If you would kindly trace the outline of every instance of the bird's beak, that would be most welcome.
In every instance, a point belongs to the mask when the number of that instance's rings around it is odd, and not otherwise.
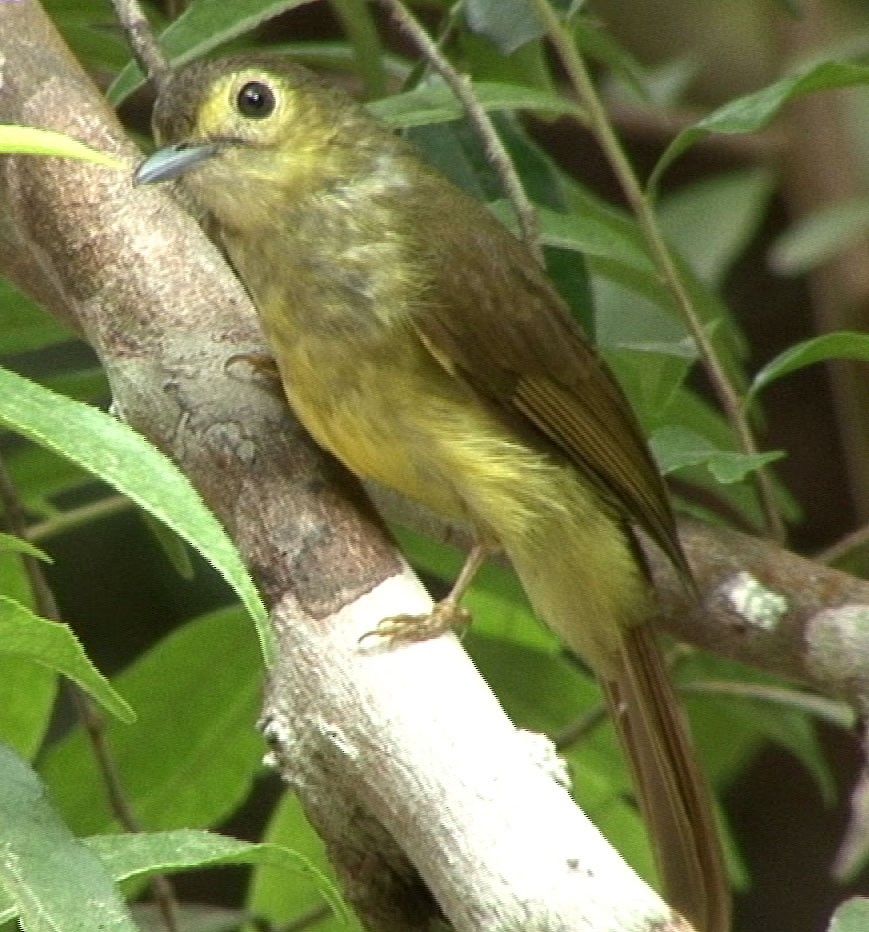
[[[133,185],[137,185],[157,183],[173,179],[183,174],[195,165],[215,155],[221,147],[219,143],[197,144],[180,143],[156,151],[138,166],[133,175]]]

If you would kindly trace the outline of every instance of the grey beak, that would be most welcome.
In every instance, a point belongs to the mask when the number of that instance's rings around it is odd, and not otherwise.
[[[218,143],[195,145],[181,143],[156,151],[137,167],[133,175],[133,185],[151,184],[170,180],[183,174],[195,165],[215,155],[221,147]]]

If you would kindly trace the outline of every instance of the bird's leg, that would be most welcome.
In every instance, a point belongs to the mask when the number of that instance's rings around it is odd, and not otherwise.
[[[431,612],[425,615],[400,615],[384,618],[374,630],[363,635],[362,640],[372,637],[380,637],[392,642],[405,642],[421,641],[436,637],[450,630],[464,626],[470,621],[470,614],[460,606],[461,599],[490,551],[490,547],[483,543],[477,541],[469,552],[459,574],[447,596],[435,604]]]

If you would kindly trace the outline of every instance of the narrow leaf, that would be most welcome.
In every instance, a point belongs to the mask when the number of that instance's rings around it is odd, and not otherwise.
[[[695,143],[712,133],[733,134],[754,132],[765,128],[787,103],[806,94],[869,83],[869,67],[848,62],[835,61],[821,63],[801,73],[787,77],[751,94],[732,100],[678,134],[662,155],[650,178],[649,189],[655,191],[663,174],[674,161]]]
[[[192,830],[179,830],[166,832],[95,836],[84,840],[87,847],[97,855],[116,882],[132,878],[146,878],[154,875],[233,864],[267,864],[281,867],[290,872],[304,875],[316,885],[320,893],[337,913],[346,915],[346,909],[333,886],[309,860],[287,847],[273,844],[254,844],[211,832]]]
[[[14,373],[0,368],[0,420],[18,433],[68,459],[107,482],[185,539],[217,569],[242,601],[255,623],[266,662],[270,662],[273,650],[266,612],[235,547],[218,521],[205,505],[186,477],[165,455],[129,427],[97,409],[54,393]]]
[[[0,654],[12,655],[30,660],[63,674],[73,681],[111,713],[127,724],[136,720],[135,713],[89,660],[81,644],[67,625],[42,618],[12,599],[0,594]]]
[[[77,140],[58,132],[27,126],[5,124],[0,126],[0,153],[11,154],[24,154],[72,158],[86,161],[112,168],[126,170],[130,167],[108,153],[100,152]]]
[[[541,242],[545,245],[560,247],[581,253],[585,256],[608,258],[630,266],[651,280],[655,278],[654,269],[646,253],[631,230],[608,212],[590,209],[581,213],[566,214],[538,206],[536,212],[539,225]],[[499,201],[489,206],[492,212],[508,226],[512,228],[516,227],[512,206],[507,201]]]
[[[855,198],[814,211],[781,235],[770,249],[769,262],[774,271],[783,275],[796,275],[810,271],[831,258],[837,253],[865,234],[869,226],[869,198]]]
[[[427,125],[454,120],[464,116],[464,109],[449,87],[441,82],[437,82],[370,103],[368,108],[372,114],[396,128]],[[552,116],[568,115],[581,116],[582,112],[573,102],[560,96],[520,85],[491,82],[473,83],[473,92],[486,111],[509,110],[525,110],[539,112]]]
[[[759,392],[775,381],[799,369],[812,364],[830,359],[845,359],[869,362],[869,335],[853,332],[841,331],[815,337],[790,347],[764,366],[755,376],[744,400],[744,404],[747,409],[754,401]]]
[[[341,24],[341,31],[346,37],[353,51],[353,64],[364,83],[367,98],[380,98],[388,93],[388,72],[383,47],[371,4],[364,0],[331,0],[331,5]]]
[[[137,712],[136,724],[126,727],[112,719],[106,723],[105,740],[111,747],[128,802],[144,827],[151,829],[198,828],[222,822],[247,798],[261,766],[264,744],[255,726],[262,702],[262,669],[257,648],[242,611],[236,606],[204,615],[169,633],[113,681]],[[93,787],[98,777],[90,745],[81,728],[77,728],[45,753],[40,769],[62,814],[74,831],[82,835],[110,832],[118,827],[103,794],[94,794]]]
[[[734,696],[774,704],[821,719],[839,728],[849,730],[857,725],[857,713],[846,703],[787,687],[765,683],[704,680],[681,685],[687,691]]]
[[[782,451],[772,451],[760,454],[745,454],[730,450],[721,449],[706,438],[694,432],[675,425],[670,425],[657,430],[650,438],[650,446],[661,471],[665,474],[690,466],[705,465],[719,482],[729,484],[742,481],[747,475],[784,456]]]
[[[174,915],[178,932],[238,932],[243,929],[251,929],[255,926],[246,924],[251,915],[243,909],[199,903],[183,902],[175,906]],[[166,926],[163,908],[155,902],[138,902],[131,905],[131,914],[143,932],[165,932]],[[315,932],[326,932],[322,928],[318,927]]]
[[[290,929],[295,921],[320,909],[323,904],[323,897],[310,883],[289,883],[286,872],[276,865],[261,863],[253,869],[245,905],[249,913],[260,918],[268,929]],[[287,788],[271,814],[263,835],[265,843],[291,848],[332,882],[334,873],[321,840],[305,817],[297,795]],[[316,923],[316,932],[364,932],[358,920],[345,909]]]
[[[47,667],[9,655],[0,659],[0,742],[4,742],[25,759],[32,760],[44,745],[45,736],[50,724],[57,696],[59,676]],[[0,590],[4,586],[0,579]]]
[[[727,273],[755,235],[765,217],[768,201],[775,188],[773,173],[764,168],[754,168],[715,175],[684,186],[660,201],[659,217],[667,239],[703,283],[720,288]],[[708,235],[713,229],[716,235]]]
[[[47,563],[53,563],[53,559],[43,551],[32,544],[28,541],[18,537],[4,533],[0,533],[0,551],[14,552],[28,555]]]
[[[14,907],[24,932],[86,932],[97,929],[111,929],[115,932],[136,932],[136,928],[119,894],[98,857],[76,839],[62,821],[49,801],[44,787],[32,769],[5,746],[0,744],[0,887]]]
[[[525,0],[466,0],[464,11],[467,24],[471,31],[488,39],[504,55],[510,55],[524,45],[540,37],[545,32],[539,19]]]

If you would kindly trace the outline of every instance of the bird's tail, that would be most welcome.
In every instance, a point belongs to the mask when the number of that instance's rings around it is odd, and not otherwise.
[[[617,730],[627,753],[664,888],[665,898],[702,932],[729,932],[729,895],[709,792],[697,763],[687,729],[659,649],[646,620],[654,611],[654,602],[641,559],[630,538],[573,468],[527,471],[522,477],[523,501],[516,502],[515,482],[498,479],[508,489],[498,500],[487,486],[487,496],[478,496],[473,504],[484,525],[495,529],[537,614],[602,680]],[[518,520],[505,523],[505,499],[514,510]]]
[[[727,932],[730,928],[730,901],[726,875],[707,784],[698,766],[686,725],[654,635],[648,626],[642,623],[623,630],[620,663],[611,667],[604,688],[613,721],[629,759],[643,817],[646,822],[667,900],[701,932]]]

